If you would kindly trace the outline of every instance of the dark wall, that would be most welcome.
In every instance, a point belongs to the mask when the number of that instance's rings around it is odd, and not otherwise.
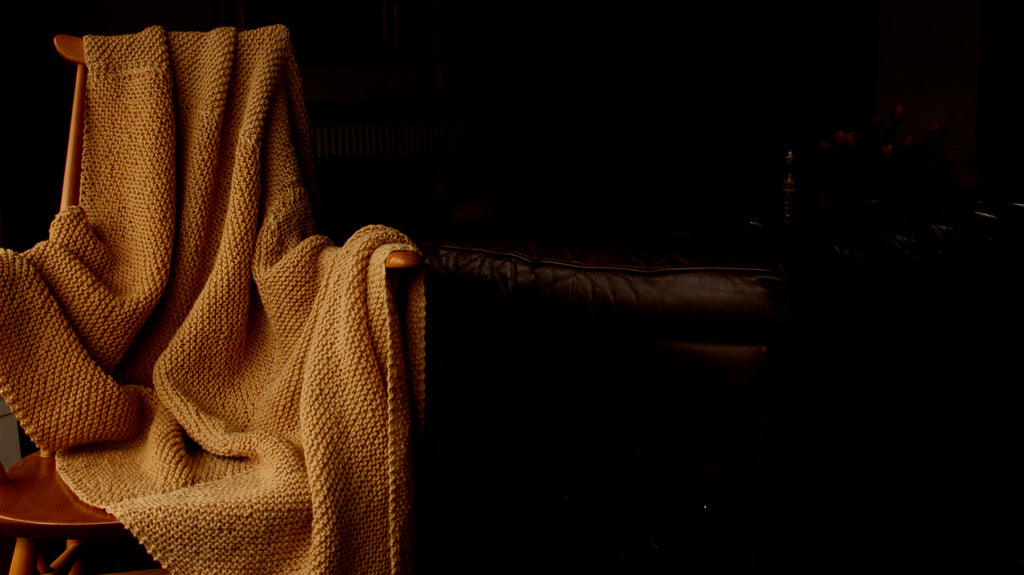
[[[677,229],[754,219],[768,222],[780,212],[785,145],[810,146],[837,129],[851,129],[874,113],[878,92],[878,8],[875,2],[757,4],[744,6],[713,0],[683,7],[670,3],[616,6],[579,2],[478,3],[465,0],[400,0],[400,50],[388,50],[379,37],[378,3],[285,2],[251,0],[240,3],[246,27],[281,22],[291,26],[299,60],[310,85],[341,69],[419,69],[426,87],[388,93],[386,80],[373,100],[327,102],[336,108],[397,107],[415,99],[456,112],[463,122],[465,144],[459,162],[474,174],[473,189],[497,207],[486,216],[538,225]],[[44,236],[61,184],[73,69],[53,52],[50,38],[57,33],[128,33],[158,23],[172,29],[203,29],[240,22],[235,2],[212,0],[144,3],[110,0],[85,4],[63,0],[49,4],[20,3],[14,13],[20,84],[20,111],[14,118],[16,176],[10,191],[0,195],[0,213],[6,245],[21,250]],[[989,158],[998,157],[998,148],[988,145]]]
[[[402,61],[390,58],[362,27],[333,23],[371,22],[371,14],[320,3],[251,1],[242,3],[247,27],[282,21],[292,27],[300,64],[305,67],[439,65],[445,103],[462,115],[467,136],[466,159],[482,176],[482,193],[493,195],[500,217],[526,223],[685,227],[723,213],[746,216],[759,211],[760,188],[778,180],[771,168],[781,155],[779,129],[786,92],[778,84],[778,14],[769,10],[732,12],[708,1],[703,8],[719,11],[713,16],[671,6],[613,7],[578,2],[498,4],[461,1],[399,2],[403,17],[419,10],[419,20],[402,29]],[[107,2],[20,4],[15,13],[21,72],[26,89],[14,129],[18,136],[16,185],[0,201],[6,246],[21,250],[42,238],[57,203],[62,177],[73,69],[56,55],[50,42],[54,34],[113,34],[134,32],[154,23],[173,29],[205,29],[238,22],[234,4],[210,0],[164,3]],[[337,57],[324,57],[328,45]]]
[[[797,140],[825,110],[874,95],[872,5],[802,11],[784,5],[738,5],[710,0],[697,5],[655,4],[608,5],[576,2],[510,8],[494,4],[485,9],[468,2],[446,2],[446,74],[475,107],[483,141],[499,180],[497,192],[521,198],[535,209],[546,205],[550,222],[582,222],[604,227],[656,227],[673,229],[766,217],[781,209],[778,194],[786,142]],[[851,94],[831,88],[849,76],[869,79]],[[817,48],[834,33],[851,39],[824,51]]]
[[[221,23],[220,3],[216,0],[184,0],[172,2],[134,2],[127,0],[105,0],[97,2],[75,2],[68,0],[56,0],[52,2],[19,2],[9,9],[7,48],[15,72],[7,89],[14,89],[16,106],[9,113],[8,141],[14,143],[8,153],[9,171],[14,177],[0,194],[0,217],[3,223],[3,246],[20,251],[47,237],[49,222],[59,208],[76,67],[60,58],[53,47],[52,38],[58,34],[119,34],[137,32],[150,25],[159,24],[171,30],[209,29]]]

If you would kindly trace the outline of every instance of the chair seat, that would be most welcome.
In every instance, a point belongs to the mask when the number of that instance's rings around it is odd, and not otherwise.
[[[57,473],[54,457],[43,457],[37,452],[25,457],[6,471],[9,481],[0,485],[0,534],[41,539],[88,539],[117,537],[130,535],[125,527],[111,515],[103,510],[86,504],[78,499]]]

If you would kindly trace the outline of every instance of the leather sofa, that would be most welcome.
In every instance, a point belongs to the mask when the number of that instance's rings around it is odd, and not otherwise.
[[[534,573],[754,573],[756,567],[763,394],[777,373],[773,360],[785,328],[787,313],[786,281],[776,253],[763,235],[754,232],[651,234],[551,233],[476,221],[418,233],[414,239],[424,249],[428,298],[428,420],[418,468],[418,564],[421,573],[529,572]]]
[[[417,466],[418,565],[421,573],[814,573],[874,569],[909,540],[959,542],[963,529],[1012,523],[1019,492],[1020,385],[1014,385],[1024,320],[1020,291],[1023,210],[1018,198],[994,217],[969,211],[955,226],[932,226],[909,236],[878,233],[873,227],[854,245],[805,231],[776,235],[744,224],[751,213],[779,214],[773,179],[754,189],[761,205],[726,194],[688,194],[671,206],[653,192],[656,182],[613,177],[597,169],[565,191],[560,177],[510,177],[535,158],[511,156],[516,169],[478,175],[471,169],[439,169],[431,159],[372,157],[332,157],[319,162],[325,231],[339,241],[366,223],[386,223],[408,232],[425,252],[429,307],[427,427]],[[619,203],[594,201],[608,191]],[[905,564],[920,572],[920,557]],[[933,559],[948,571],[948,557]]]
[[[779,244],[772,235],[729,212],[704,205],[662,206],[653,223],[636,217],[644,195],[638,190],[629,207],[613,204],[500,177],[477,179],[472,162],[435,164],[428,158],[337,156],[320,160],[322,230],[341,242],[360,225],[382,222],[407,232],[424,251],[428,307],[426,429],[416,465],[417,568],[420,574],[501,573],[754,573],[758,570],[764,399],[777,385],[788,320],[788,291]]]

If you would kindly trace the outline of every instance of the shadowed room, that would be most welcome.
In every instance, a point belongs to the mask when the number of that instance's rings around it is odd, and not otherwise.
[[[0,197],[0,246],[20,253],[45,240],[61,202],[76,68],[54,50],[54,35],[132,35],[157,24],[168,31],[253,30],[280,23],[288,28],[301,81],[315,181],[308,185],[317,230],[339,246],[364,226],[378,224],[400,230],[417,246],[426,300],[425,428],[412,442],[413,562],[418,573],[806,573],[871,571],[1024,573],[1023,562],[908,555],[915,544],[1010,538],[1019,519],[1019,348],[1024,307],[1019,303],[1024,196],[1015,165],[1022,144],[1013,120],[1020,93],[1012,73],[1008,8],[976,0],[821,3],[649,3],[613,7],[579,2],[493,3],[462,0],[364,0],[329,3],[298,0],[60,1],[8,8],[15,72],[7,82],[18,103],[10,116],[9,181]],[[37,449],[5,408],[0,429],[4,468]],[[151,568],[153,561],[131,538],[108,568]],[[5,536],[0,563],[6,568],[15,538]],[[85,557],[107,569],[104,547]]]

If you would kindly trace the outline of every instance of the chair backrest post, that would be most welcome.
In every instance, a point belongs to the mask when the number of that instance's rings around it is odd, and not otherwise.
[[[82,158],[82,139],[84,127],[84,114],[86,79],[86,66],[82,64],[77,64],[76,79],[68,144],[60,209],[77,204],[79,200],[81,162]]]

